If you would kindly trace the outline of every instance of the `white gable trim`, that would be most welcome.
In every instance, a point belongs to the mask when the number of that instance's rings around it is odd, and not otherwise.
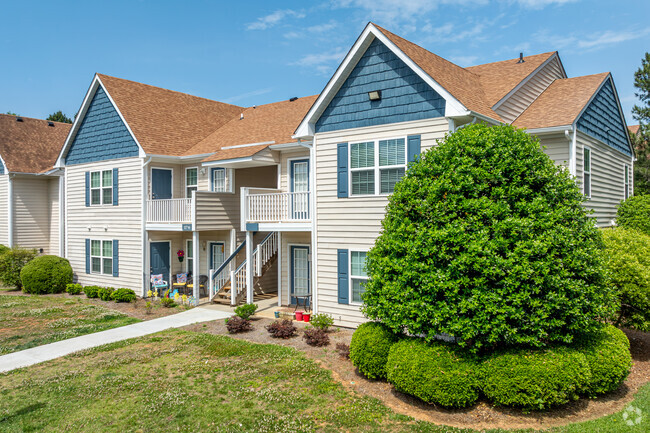
[[[314,136],[316,122],[336,94],[372,41],[377,38],[384,44],[432,88],[446,100],[445,116],[467,115],[469,110],[423,70],[380,31],[373,24],[369,23],[350,50],[309,111],[295,132],[294,138]]]
[[[101,86],[118,115],[139,148],[139,157],[145,157],[146,155],[142,147],[129,126],[118,107],[101,81],[98,75],[96,73],[85,96],[80,109],[71,129],[68,135],[54,167],[56,168],[60,168],[64,166],[64,159],[76,135],[87,112],[91,102],[99,86]]]
[[[0,156],[0,162],[4,168],[5,173],[3,174],[9,174],[9,167],[8,169],[7,165],[1,155]]]
[[[497,103],[493,105],[492,109],[496,110],[505,102],[519,90],[531,79],[540,71],[546,67],[550,63],[556,58],[558,62],[563,74],[563,78],[567,78],[565,70],[559,57],[558,52],[556,52],[552,55],[545,61],[509,92],[501,99]]]

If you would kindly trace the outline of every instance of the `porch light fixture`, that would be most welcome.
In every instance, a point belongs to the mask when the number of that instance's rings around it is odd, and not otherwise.
[[[369,100],[372,101],[376,101],[381,100],[381,91],[379,90],[374,90],[376,91],[372,91],[368,92]]]

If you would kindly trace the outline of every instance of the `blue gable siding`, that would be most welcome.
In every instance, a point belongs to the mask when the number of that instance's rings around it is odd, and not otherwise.
[[[3,174],[5,174],[5,168],[1,160],[0,163],[0,175]]]
[[[412,70],[380,41],[376,38],[370,45],[351,73],[316,123],[316,132],[322,132],[439,117],[444,116],[445,100],[427,84]],[[369,101],[368,91],[381,90],[381,101]]]
[[[602,86],[598,93],[578,120],[577,124],[577,128],[581,131],[632,157],[632,153],[629,146],[626,133],[626,128],[622,120],[622,116],[619,110],[611,80],[609,78],[606,83]]]
[[[70,165],[128,157],[134,157],[139,155],[139,148],[116,111],[103,88],[99,85],[84,118],[66,156],[65,162]]]

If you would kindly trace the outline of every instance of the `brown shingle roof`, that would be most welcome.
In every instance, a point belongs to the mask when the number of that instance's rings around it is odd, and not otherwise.
[[[211,161],[250,156],[269,146],[267,144],[227,149],[225,147],[273,141],[277,144],[296,142],[291,136],[318,96],[317,95],[299,98],[294,101],[284,101],[248,108],[243,111],[244,118],[240,120],[238,116],[203,140],[196,146],[188,151],[187,154],[199,154],[218,151],[215,154],[205,159]]]
[[[241,113],[242,107],[232,105],[169,90],[101,74],[97,74],[109,95],[110,95],[146,153],[176,156],[182,155],[214,131]]]
[[[42,173],[53,168],[59,154],[72,125],[58,122],[52,122],[53,126],[48,126],[49,122],[45,120],[22,117],[22,122],[17,121],[17,116],[12,115],[0,114],[0,155],[6,164],[6,169],[11,172],[26,173]]]
[[[524,62],[519,64],[519,58],[473,66],[465,69],[480,76],[480,80],[488,102],[492,106],[498,102],[556,52],[548,52],[524,57]]]
[[[628,128],[631,134],[637,134],[640,128],[640,125],[629,125]]]
[[[609,76],[608,72],[599,74],[556,80],[513,122],[514,126],[531,129],[547,127],[568,125],[573,123],[602,83]]]
[[[379,30],[413,61],[468,109],[496,120],[502,121],[501,117],[493,111],[483,88],[479,75],[472,72],[442,58],[417,45],[390,32],[377,25],[372,24]]]

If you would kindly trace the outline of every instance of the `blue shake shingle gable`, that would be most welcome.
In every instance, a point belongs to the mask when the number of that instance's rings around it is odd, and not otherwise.
[[[628,155],[632,156],[626,133],[626,127],[623,123],[612,84],[611,79],[607,79],[599,91],[578,120],[577,124],[577,128],[581,131]]]
[[[445,116],[445,100],[427,84],[411,69],[379,40],[375,38],[316,123],[315,132],[322,132],[432,118]],[[381,101],[369,101],[368,91],[381,90]]]
[[[3,164],[1,160],[0,163],[0,175],[3,174],[5,174],[5,169]]]
[[[112,104],[103,88],[99,86],[94,96],[65,158],[65,163],[69,165],[129,157],[135,157],[139,155],[139,147],[131,135]]]

